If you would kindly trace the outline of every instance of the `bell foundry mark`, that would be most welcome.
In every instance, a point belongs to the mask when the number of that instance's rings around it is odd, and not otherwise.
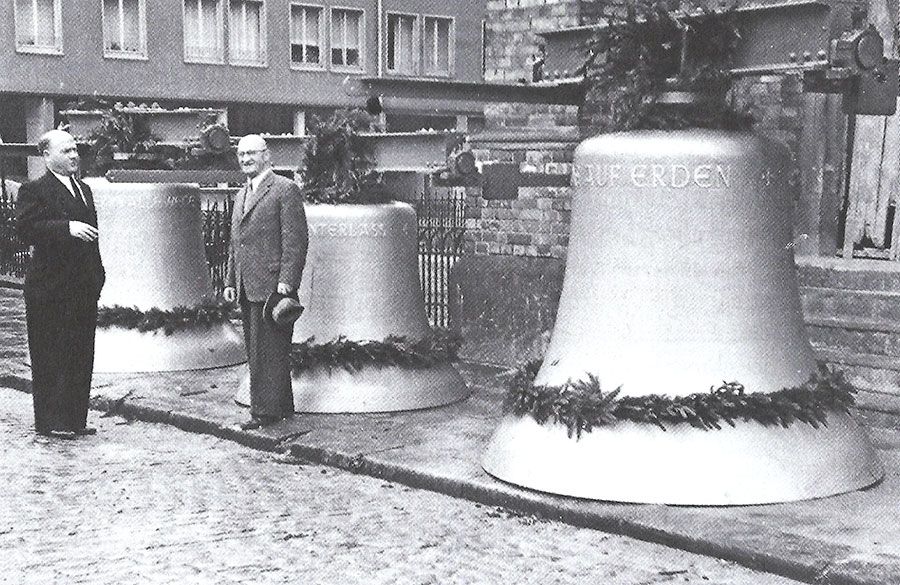
[[[693,165],[679,164],[596,164],[575,164],[572,175],[572,184],[600,187],[620,186],[630,186],[640,188],[686,188],[725,189],[731,187],[731,165],[714,163]]]

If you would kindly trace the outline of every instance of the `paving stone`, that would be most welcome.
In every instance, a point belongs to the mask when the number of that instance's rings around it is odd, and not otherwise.
[[[9,389],[0,390],[0,582],[12,585],[166,583],[216,584],[349,583],[383,584],[656,583],[785,584],[793,582],[722,561],[623,537],[542,520],[388,482],[254,451],[211,436],[189,434],[166,426],[91,415],[100,434],[70,442],[35,436],[31,429],[31,397]]]

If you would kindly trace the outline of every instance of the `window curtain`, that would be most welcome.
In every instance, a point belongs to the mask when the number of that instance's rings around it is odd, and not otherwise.
[[[18,45],[23,46],[46,47],[57,47],[57,43],[54,0],[16,0],[15,6],[16,24],[16,40]]]

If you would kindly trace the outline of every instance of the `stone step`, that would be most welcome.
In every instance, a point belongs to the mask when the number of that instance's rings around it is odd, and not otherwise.
[[[852,259],[809,257],[800,256],[796,258],[798,269],[798,279],[801,287],[814,287],[891,292],[896,291],[900,292],[900,262],[880,260]]]
[[[854,331],[830,328],[808,327],[808,334],[811,343],[816,350],[830,350],[849,353],[887,357],[895,359],[900,363],[900,335],[878,332]]]
[[[833,368],[844,372],[849,382],[857,388],[856,403],[856,410],[865,424],[888,428],[900,428],[900,358],[820,348],[816,348],[816,356]]]
[[[824,316],[838,318],[855,318],[900,323],[900,291],[845,289],[832,287],[802,286],[800,290],[802,309],[808,320],[812,316]]]
[[[900,428],[900,359],[833,350],[816,349],[817,356],[834,368],[844,372],[847,378],[858,390],[856,397],[856,410],[865,424],[887,428]]]
[[[853,353],[884,356],[893,356],[900,361],[900,323],[878,319],[856,318],[839,318],[814,315],[806,317],[806,327],[809,338],[814,347]]]
[[[872,369],[885,372],[885,377],[883,381],[890,380],[890,385],[894,385],[893,380],[897,380],[897,387],[890,389],[883,389],[883,391],[897,393],[900,397],[900,357],[865,353],[818,346],[814,344],[813,348],[816,356],[820,361],[837,366],[844,371],[847,367]]]
[[[851,331],[870,332],[900,333],[900,322],[886,319],[865,318],[851,317],[837,317],[829,315],[813,314],[806,314],[804,321],[808,327],[814,327],[838,329],[843,329]]]

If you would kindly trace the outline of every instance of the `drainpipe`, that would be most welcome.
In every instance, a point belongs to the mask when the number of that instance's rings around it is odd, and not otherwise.
[[[376,28],[376,41],[377,63],[377,77],[383,77],[383,52],[382,48],[383,30],[383,0],[376,0],[377,25]]]

